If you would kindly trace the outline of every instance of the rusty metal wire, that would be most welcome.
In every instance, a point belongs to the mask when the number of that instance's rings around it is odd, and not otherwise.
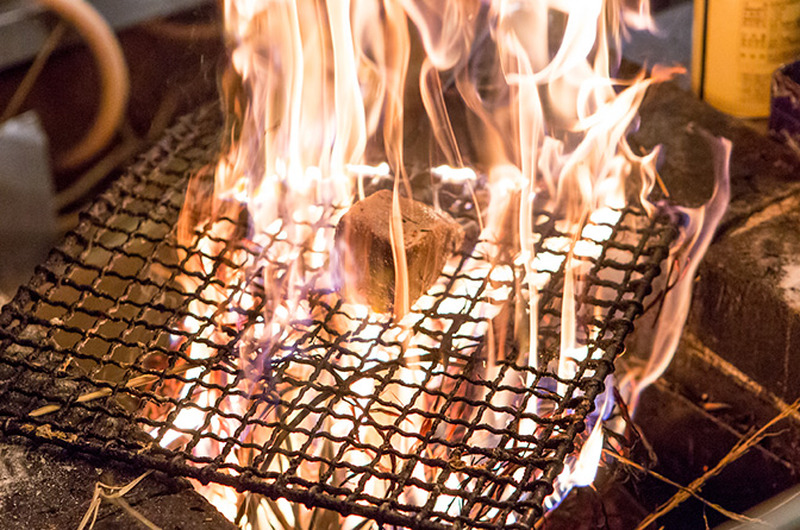
[[[469,250],[447,270],[430,306],[419,310],[410,334],[417,337],[413,353],[390,320],[353,314],[334,292],[308,292],[309,319],[289,323],[291,341],[264,345],[253,338],[264,321],[265,287],[258,274],[239,274],[233,282],[225,273],[257,261],[266,252],[241,240],[221,240],[210,223],[196,233],[193,246],[178,243],[174,229],[183,201],[188,177],[212,161],[217,149],[218,110],[206,107],[181,121],[81,217],[80,225],[64,239],[0,315],[0,425],[6,434],[22,435],[149,468],[376,520],[383,524],[422,528],[526,528],[538,519],[566,459],[574,454],[588,416],[660,270],[676,231],[667,220],[633,208],[624,209],[595,257],[585,257],[578,302],[586,357],[575,362],[574,376],[564,380],[551,367],[559,347],[562,274],[554,271],[540,301],[539,370],[530,367],[514,341],[515,299],[526,296],[521,269],[507,258],[482,263],[479,275],[473,265],[485,257]],[[559,237],[552,217],[541,213],[539,232]],[[493,328],[475,316],[481,308],[495,308]],[[235,230],[238,219],[217,219]],[[501,267],[513,275],[493,275]],[[500,301],[496,292],[513,293]]]

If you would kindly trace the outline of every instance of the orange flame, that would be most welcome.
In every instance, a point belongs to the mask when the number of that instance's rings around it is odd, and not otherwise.
[[[263,263],[242,263],[242,270],[258,269],[267,287],[265,318],[253,340],[263,344],[284,342],[294,336],[289,324],[311,311],[303,297],[307,284],[332,285],[327,269],[333,244],[333,227],[357,194],[364,198],[364,178],[391,172],[394,176],[390,234],[395,270],[394,326],[389,330],[404,347],[403,351],[380,351],[374,355],[406,357],[403,376],[412,381],[419,377],[413,366],[432,362],[419,353],[427,337],[410,331],[445,288],[440,282],[417,301],[410,300],[399,196],[413,194],[406,168],[420,163],[429,170],[441,160],[449,165],[434,169],[442,178],[463,179],[474,196],[477,173],[486,175],[489,199],[480,213],[481,239],[464,268],[477,276],[513,279],[512,267],[501,263],[501,254],[511,249],[514,264],[525,272],[514,317],[518,343],[530,367],[540,369],[538,295],[560,268],[565,271],[561,313],[561,351],[554,370],[562,380],[574,375],[575,362],[589,354],[579,335],[576,300],[587,258],[596,258],[623,206],[633,201],[652,211],[648,198],[655,181],[657,152],[636,156],[626,140],[648,87],[671,77],[676,71],[660,70],[625,81],[612,79],[625,27],[651,27],[648,0],[223,0],[232,63],[226,78],[230,147],[217,165],[213,199],[189,201],[183,223],[186,238],[194,225],[208,221],[198,211],[197,202],[211,203],[209,218],[238,218],[236,209],[247,208],[250,242],[264,246]],[[590,485],[600,458],[603,418],[613,405],[606,393],[581,455],[571,457],[548,504],[554,504],[574,485]],[[688,306],[690,280],[686,280],[668,301],[676,316],[656,337],[657,356],[643,375],[627,384],[632,401],[668,361]],[[682,269],[690,277],[728,200],[724,185],[707,208],[690,213]],[[481,320],[472,332],[489,336],[489,349],[504,342],[490,339],[501,326],[492,324],[513,294],[499,289],[475,306],[446,308],[454,314],[469,311]],[[406,120],[407,110],[423,107],[433,143],[427,161],[408,151],[407,136],[420,130]],[[567,236],[543,241],[535,231],[534,199],[556,213],[559,231]],[[339,325],[349,327],[357,317],[371,321],[363,333],[382,329],[386,315],[370,315],[363,306],[348,305]],[[407,80],[414,43],[410,27],[415,29],[424,52],[417,79]],[[258,356],[244,347],[242,370],[258,370]],[[525,377],[508,375],[508,385],[534,385],[530,371]],[[492,375],[502,351],[492,351],[485,370]],[[537,424],[524,418],[518,428],[532,436]],[[230,270],[223,282],[238,283],[245,272]],[[238,236],[222,223],[216,234],[224,239]],[[254,511],[256,519],[283,506],[277,504]],[[418,83],[419,101],[411,101],[408,83]],[[371,462],[365,455],[347,454],[358,466]],[[529,414],[541,413],[534,397],[525,404]],[[160,443],[172,443],[180,434],[159,433]],[[451,290],[471,290],[468,280],[449,285]],[[224,289],[211,298],[227,304],[230,297]],[[391,399],[411,400],[400,386]],[[507,419],[492,411],[490,421],[501,425]],[[385,485],[371,484],[373,494],[380,496]],[[279,471],[285,462],[275,460],[269,469]],[[281,516],[295,526],[294,511]],[[419,432],[428,427],[420,423],[407,426]],[[378,435],[364,427],[365,439]],[[217,308],[194,307],[201,314]],[[247,400],[227,406],[248,407]],[[179,421],[195,421],[188,412]],[[356,390],[368,396],[374,388]],[[349,426],[326,425],[333,431]],[[199,346],[192,356],[205,356]],[[221,243],[191,241],[213,246]]]

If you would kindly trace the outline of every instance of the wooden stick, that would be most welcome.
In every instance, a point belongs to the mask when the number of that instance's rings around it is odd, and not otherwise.
[[[643,520],[636,528],[636,530],[643,530],[662,516],[669,512],[702,488],[708,480],[719,474],[724,468],[742,456],[750,449],[756,445],[764,438],[769,435],[768,429],[780,421],[797,411],[800,407],[799,399],[747,438],[742,438],[716,466],[694,481],[684,489],[682,489],[650,515]]]
[[[750,517],[730,511],[712,502],[707,500],[688,488],[656,472],[646,468],[622,456],[607,449],[603,449],[604,453],[620,462],[633,468],[648,474],[661,481],[675,487],[680,490],[684,490],[697,500],[719,512],[730,519],[740,522],[766,524],[762,520]]]
[[[162,376],[151,374],[146,374],[132,378],[126,383],[125,388],[133,388],[146,385],[157,381]],[[102,398],[111,395],[113,389],[109,388],[102,388],[102,389],[83,394],[77,398],[76,403],[82,403]],[[62,409],[63,405],[51,404],[36,409],[28,414],[29,417],[38,417],[55,412]],[[199,364],[188,364],[188,365],[168,371],[166,375],[174,375],[186,372],[188,369],[203,366]]]

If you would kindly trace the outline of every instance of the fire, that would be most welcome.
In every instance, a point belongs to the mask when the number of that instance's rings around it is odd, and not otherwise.
[[[675,73],[664,69],[626,81],[612,78],[626,26],[640,28],[650,24],[647,0],[432,1],[428,0],[225,0],[223,4],[231,62],[224,78],[229,146],[216,167],[213,193],[188,197],[180,236],[188,248],[200,248],[188,265],[218,279],[209,286],[192,277],[182,278],[188,288],[204,291],[184,325],[203,339],[220,340],[221,328],[237,329],[242,312],[260,311],[261,319],[240,341],[239,372],[217,377],[218,388],[241,388],[233,398],[187,384],[171,391],[198,404],[176,412],[173,430],[151,433],[162,446],[186,444],[189,432],[204,423],[203,407],[210,406],[263,418],[263,426],[239,433],[236,422],[219,416],[209,428],[257,445],[279,434],[268,425],[278,421],[307,429],[325,429],[335,440],[353,433],[366,446],[389,444],[400,453],[421,453],[453,462],[452,467],[481,465],[481,459],[448,454],[445,447],[420,448],[419,439],[438,427],[405,406],[434,411],[442,403],[416,395],[411,389],[433,384],[499,405],[485,412],[463,404],[452,414],[477,417],[498,430],[514,420],[502,407],[522,407],[526,413],[517,426],[521,435],[536,438],[542,429],[532,418],[558,414],[534,396],[522,402],[512,389],[540,387],[564,397],[582,359],[601,357],[605,352],[586,346],[601,330],[583,325],[592,319],[578,303],[585,277],[629,203],[655,212],[648,198],[655,181],[657,152],[637,156],[626,141],[647,88]],[[339,298],[329,267],[336,223],[356,198],[363,198],[370,183],[390,180],[395,196],[390,217],[396,285],[393,314],[381,314]],[[415,192],[408,173],[419,166],[429,171],[438,184],[429,191],[432,204],[440,208],[441,185],[460,186],[480,228],[480,239],[464,257],[452,256],[439,281],[417,300],[409,300],[399,196]],[[657,329],[652,366],[626,374],[622,393],[632,400],[667,364],[687,310],[691,277],[727,202],[725,152],[720,154],[719,187],[708,206],[684,213],[683,239],[670,260],[679,264],[679,284],[664,298],[673,319]],[[313,517],[308,510],[211,485],[202,489],[225,514],[246,527],[307,526]],[[338,358],[336,371],[349,382],[350,398],[331,405],[336,422],[270,405],[276,402],[328,403],[324,387],[335,376],[293,356],[293,348],[314,348],[314,341],[333,341],[357,355]],[[615,405],[609,391],[599,397],[581,451],[569,457],[545,506],[556,505],[571,487],[592,484],[604,442],[603,423]],[[541,294],[558,273],[564,273],[560,298],[560,356],[546,360],[540,351]],[[485,348],[481,371],[487,381],[503,380],[503,390],[458,388],[449,376]],[[320,378],[316,389],[302,394],[285,387],[267,385],[269,366],[286,362],[292,379]],[[335,457],[355,465],[393,470],[392,458],[351,450]],[[382,404],[378,420],[413,435],[395,435],[387,442],[379,430],[362,421],[376,394]],[[409,151],[409,136],[420,124],[407,121],[416,107],[432,141],[423,154]],[[500,440],[488,430],[474,435],[452,427],[445,437],[468,437],[476,447],[495,448]],[[357,374],[379,370],[399,358],[393,377],[409,383],[380,385]],[[507,369],[507,334],[511,332],[526,369]],[[294,463],[280,455],[258,463],[265,472],[283,473]],[[378,499],[391,494],[392,484],[372,477],[362,486]],[[541,209],[554,213],[557,235],[545,237],[538,229]],[[463,508],[454,494],[438,497],[435,510],[457,514]],[[465,320],[456,339],[445,345],[435,338],[457,318]],[[426,492],[409,487],[399,499],[419,507],[426,502]],[[192,448],[196,455],[214,458],[225,448],[207,441]],[[251,451],[226,451],[226,463],[250,465]],[[329,307],[339,307],[324,331],[309,324]],[[234,251],[220,268],[213,258],[228,251],[230,241],[244,241],[247,250]],[[334,473],[321,465],[297,471],[311,481]],[[332,458],[337,445],[321,441],[305,450]],[[520,483],[532,479],[512,466],[497,471]],[[409,476],[428,483],[437,479],[421,464]],[[201,361],[212,353],[196,342],[188,356]],[[461,487],[457,471],[442,486],[454,491]],[[343,527],[356,528],[361,520],[351,516],[339,521]],[[186,379],[206,377],[198,366],[187,370]],[[292,447],[303,442],[288,435],[280,442]],[[535,374],[545,371],[557,375],[548,383]],[[493,509],[479,515],[487,520],[502,516]],[[418,78],[411,78],[413,60],[420,60]]]

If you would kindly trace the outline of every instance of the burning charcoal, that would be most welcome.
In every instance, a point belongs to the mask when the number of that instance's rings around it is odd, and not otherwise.
[[[387,311],[393,307],[395,282],[394,263],[390,241],[390,219],[392,207],[392,191],[382,190],[355,204],[343,217],[337,226],[335,270],[341,286],[345,288],[347,295],[370,305],[374,310]],[[404,241],[409,277],[409,298],[412,302],[428,289],[438,277],[446,261],[455,250],[459,249],[465,232],[448,214],[437,211],[422,203],[404,198],[400,198],[404,236]]]
[[[427,189],[431,187],[432,179],[432,174],[428,169],[423,171],[418,171],[412,174],[409,179],[411,185],[414,190],[418,190]]]
[[[458,195],[455,194],[445,189],[439,190],[439,201],[443,208],[450,208],[454,204],[457,199],[458,201]]]
[[[394,186],[393,179],[392,177],[380,176],[375,176],[365,180],[364,185],[365,192],[367,196],[381,190],[392,190]]]
[[[472,219],[464,217],[460,217],[458,220],[464,231],[464,243],[462,246],[462,250],[466,251],[476,243],[480,235],[480,227],[478,223]]]

